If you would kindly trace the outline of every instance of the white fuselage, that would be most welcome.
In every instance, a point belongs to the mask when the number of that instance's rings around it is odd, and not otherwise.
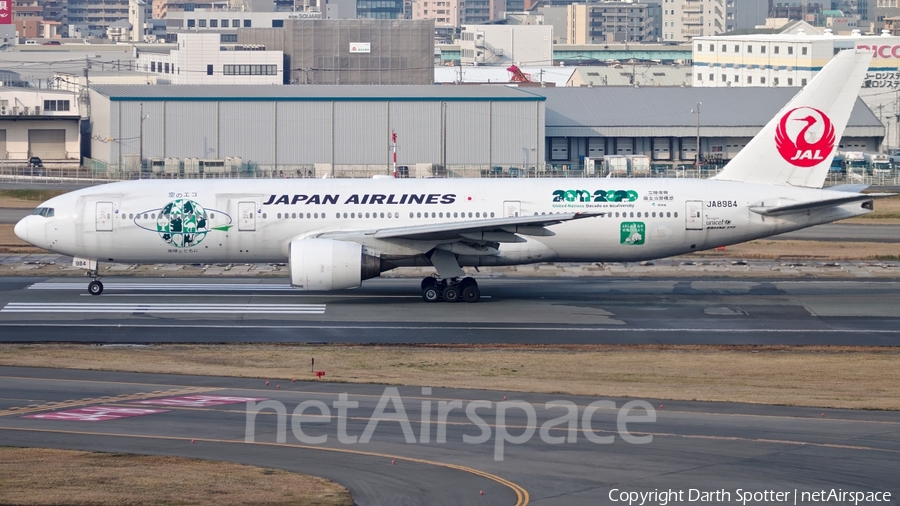
[[[399,265],[423,264],[422,255],[442,241],[370,239],[371,233],[388,228],[539,214],[581,212],[604,213],[600,216],[570,221],[546,227],[555,235],[523,236],[524,242],[500,243],[499,252],[487,255],[458,254],[460,265],[509,265],[547,261],[633,261],[653,259],[747,241],[867,213],[858,203],[767,218],[750,210],[751,205],[766,207],[827,198],[840,192],[816,189],[710,180],[619,178],[579,179],[384,179],[150,180],[113,183],[80,190],[48,200],[41,208],[53,208],[52,217],[30,215],[17,226],[15,232],[32,244],[54,252],[102,262],[153,263],[286,262],[290,240],[347,232],[360,232],[358,240],[370,251]]]

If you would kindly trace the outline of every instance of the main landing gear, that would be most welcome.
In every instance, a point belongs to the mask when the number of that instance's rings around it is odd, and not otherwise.
[[[104,288],[102,283],[100,280],[101,276],[99,274],[99,264],[96,269],[89,271],[88,274],[92,279],[88,286],[88,292],[92,295],[100,295],[103,291]]]
[[[448,302],[456,302],[461,300],[466,302],[473,303],[478,302],[481,296],[479,288],[475,279],[470,277],[460,277],[445,279],[431,277],[427,277],[422,280],[421,286],[422,290],[422,297],[425,302],[436,302],[440,300]]]

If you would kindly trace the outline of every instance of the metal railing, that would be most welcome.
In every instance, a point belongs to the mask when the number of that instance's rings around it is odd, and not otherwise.
[[[252,163],[225,170],[219,169],[208,173],[202,170],[196,173],[183,171],[167,173],[162,171],[140,170],[136,167],[120,167],[86,159],[82,166],[32,167],[27,164],[0,164],[0,181],[23,182],[97,184],[107,182],[148,179],[287,179],[335,177],[333,178],[368,178],[392,175],[393,167],[384,165],[340,165],[332,166],[328,164],[260,166]],[[443,167],[438,165],[400,166],[399,177],[420,178],[659,178],[695,179],[712,177],[722,170],[724,162],[702,164],[698,167],[690,163],[654,163],[647,169],[635,171],[623,169],[611,171],[603,166],[591,168],[576,164],[547,163],[538,165],[450,165]],[[865,184],[883,186],[900,186],[900,167],[895,167],[888,171],[865,173],[829,173],[825,185],[848,184]]]

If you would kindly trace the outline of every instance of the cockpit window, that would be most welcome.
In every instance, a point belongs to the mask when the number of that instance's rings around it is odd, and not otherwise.
[[[54,216],[54,208],[39,207],[34,210],[30,215],[38,215],[49,218]]]

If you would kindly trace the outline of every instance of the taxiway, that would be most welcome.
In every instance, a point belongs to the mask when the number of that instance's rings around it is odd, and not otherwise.
[[[382,415],[368,442],[340,443],[337,431],[344,430],[350,437],[364,435],[386,386],[335,384],[275,379],[267,387],[261,379],[184,376],[0,367],[0,445],[49,447],[144,454],[161,454],[229,461],[315,474],[348,486],[357,504],[499,505],[565,505],[610,504],[610,490],[645,491],[672,489],[801,491],[840,488],[844,490],[900,492],[895,466],[900,454],[900,424],[894,412],[882,412],[649,400],[657,420],[650,422],[644,409],[631,410],[636,419],[626,426],[632,436],[653,437],[643,445],[626,442],[620,430],[617,409],[602,407],[589,416],[593,437],[614,437],[608,442],[590,441],[583,432],[585,409],[598,398],[453,389],[400,387],[398,392],[412,431],[411,442],[399,423]],[[247,402],[234,402],[234,397],[278,401],[289,415],[301,401],[319,401],[330,407],[342,396],[359,405],[347,411],[345,430],[338,427],[336,408],[327,416],[303,422],[301,429],[308,437],[328,436],[324,443],[303,443],[287,418],[284,441],[278,441],[278,418],[272,408],[256,416],[254,430],[247,430]],[[533,420],[522,409],[504,407],[506,431],[513,437],[535,431],[517,444],[506,442],[500,461],[496,459],[499,409],[505,395],[512,402],[526,402],[537,410]],[[462,408],[451,410],[446,419],[446,441],[439,443],[436,413],[440,402],[457,402],[464,407],[481,400],[486,407],[478,409],[485,427],[478,427]],[[540,427],[567,410],[556,407],[570,401],[576,407],[580,424],[572,442],[565,423],[547,431],[556,441],[542,439]],[[480,443],[465,443],[464,436],[476,437],[486,429],[492,436]],[[608,399],[619,409],[630,399]],[[389,403],[386,412],[396,413],[396,407]],[[314,408],[304,414],[320,414]]]

